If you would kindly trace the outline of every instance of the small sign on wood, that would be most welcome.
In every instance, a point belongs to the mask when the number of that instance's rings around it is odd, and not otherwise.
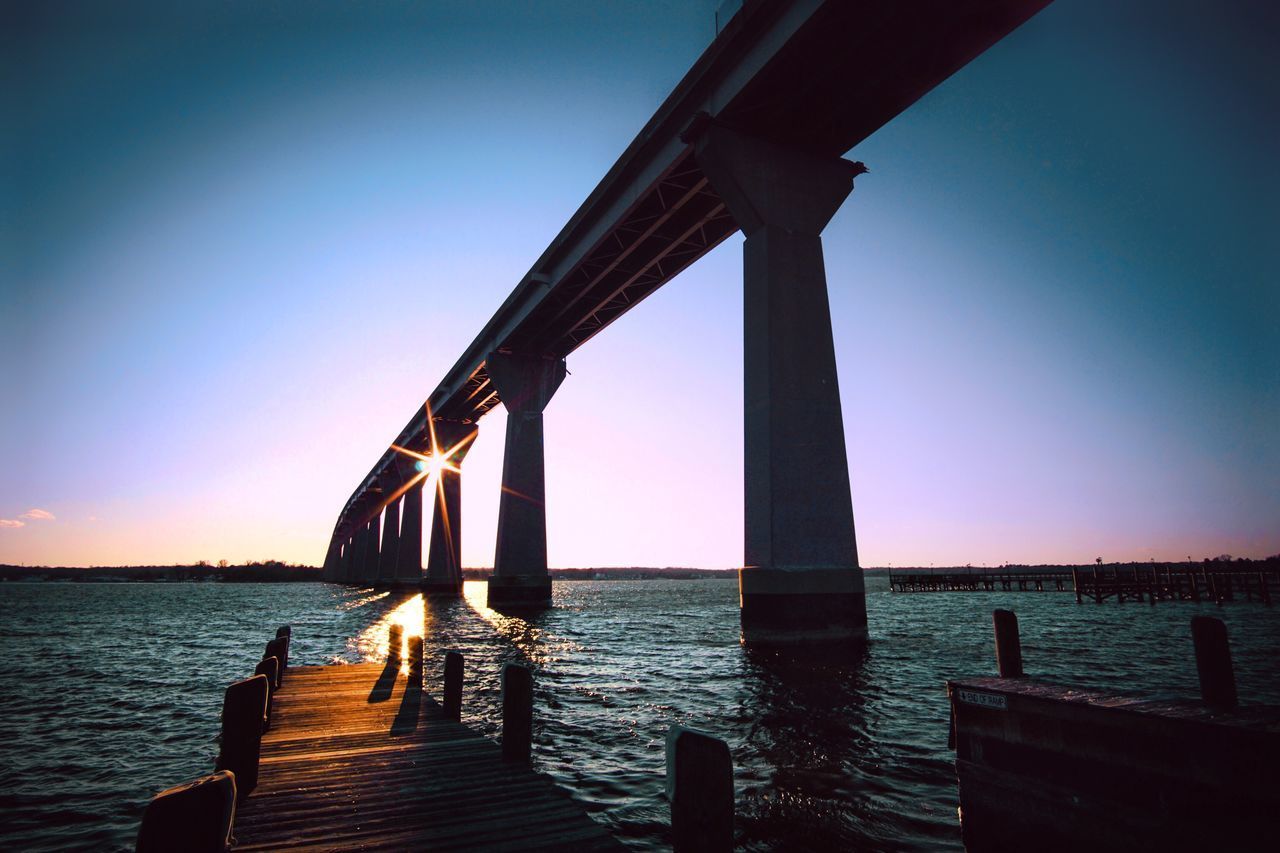
[[[1003,695],[987,693],[966,689],[958,688],[956,694],[960,702],[976,706],[1002,710],[1007,710],[1007,697]]]

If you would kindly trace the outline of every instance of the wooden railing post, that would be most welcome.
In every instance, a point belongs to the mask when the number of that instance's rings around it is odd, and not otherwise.
[[[136,853],[168,853],[177,849],[194,853],[224,853],[230,845],[237,793],[235,778],[232,772],[224,770],[182,785],[171,787],[156,794],[149,803],[144,813],[136,841]]]
[[[519,664],[505,663],[501,671],[501,687],[503,712],[502,727],[502,751],[504,760],[528,764],[531,759],[533,684],[531,670]]]
[[[1017,617],[1013,611],[998,609],[993,612],[996,657],[999,676],[1003,678],[1015,678],[1024,676]]]
[[[443,708],[445,715],[454,720],[461,720],[461,702],[464,674],[464,659],[462,653],[455,651],[449,651],[445,653],[444,668]]]
[[[420,687],[423,682],[424,654],[424,638],[418,635],[409,637],[409,645],[409,682]]]
[[[1203,701],[1210,706],[1222,709],[1231,709],[1237,706],[1237,695],[1226,627],[1220,619],[1206,616],[1192,617],[1191,625],[1197,668]]]
[[[268,678],[264,675],[255,675],[250,678],[230,684],[224,695],[220,751],[216,764],[216,770],[229,770],[235,774],[238,799],[243,800],[256,787],[261,743],[269,691]]]
[[[265,658],[255,667],[254,674],[265,676],[268,680],[268,696],[263,731],[267,731],[270,727],[272,706],[276,686],[279,682],[279,659],[273,656]]]
[[[267,642],[263,658],[275,657],[280,661],[278,676],[274,686],[278,688],[282,682],[288,663],[288,651],[290,640],[290,636],[279,636]]]
[[[397,623],[391,624],[388,628],[388,662],[399,662],[402,657],[403,635],[403,626]]]
[[[732,757],[725,741],[675,724],[668,731],[666,742],[667,794],[671,809],[671,822],[674,851],[731,851],[733,847],[734,798]]]

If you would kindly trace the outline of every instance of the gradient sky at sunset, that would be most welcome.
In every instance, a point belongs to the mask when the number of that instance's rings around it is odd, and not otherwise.
[[[715,1],[582,3],[5,3],[0,31],[4,147],[0,200],[0,561],[72,565],[266,559],[319,563],[344,499],[714,35]],[[1273,4],[1060,0],[850,153],[871,167],[824,235],[860,554],[864,565],[1171,559],[1280,552],[1280,81],[1274,53],[1280,26]],[[546,412],[550,563],[555,566],[662,565],[733,567],[742,561],[741,238],[736,236],[569,358],[569,376]],[[492,565],[504,415],[485,418],[464,474],[464,563]]]

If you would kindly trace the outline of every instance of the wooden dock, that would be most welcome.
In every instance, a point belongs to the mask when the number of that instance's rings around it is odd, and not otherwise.
[[[621,850],[611,835],[547,777],[521,764],[504,762],[498,745],[446,716],[438,703],[393,664],[290,667],[274,697],[270,730],[262,736],[259,785],[239,807],[234,822],[235,850]]]

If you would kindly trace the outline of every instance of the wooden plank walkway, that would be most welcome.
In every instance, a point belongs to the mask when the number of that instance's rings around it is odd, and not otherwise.
[[[377,664],[290,667],[274,700],[271,730],[263,736],[259,785],[238,810],[234,826],[235,850],[463,850],[621,850],[611,835],[547,777],[524,766],[503,762],[498,745],[444,715],[439,705],[395,668]]]

